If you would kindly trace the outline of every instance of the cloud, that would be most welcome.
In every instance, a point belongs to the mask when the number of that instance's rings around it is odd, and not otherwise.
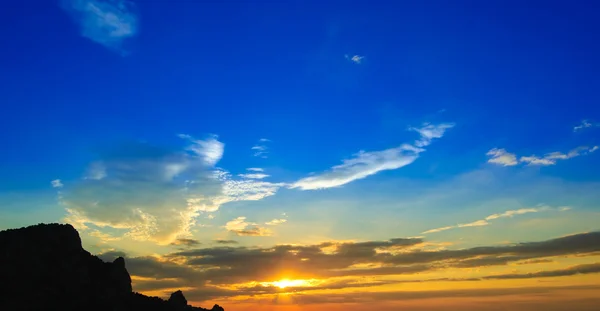
[[[493,148],[485,154],[491,158],[487,162],[504,166],[514,166],[519,163],[525,163],[529,165],[539,165],[543,166],[554,165],[559,160],[565,160],[591,153],[597,150],[598,146],[589,147],[585,146],[581,146],[571,150],[567,153],[555,152],[548,153],[542,157],[533,155],[531,156],[521,156],[517,162],[517,157],[514,153],[509,153],[504,149]]]
[[[265,223],[266,225],[270,225],[273,226],[282,224],[288,221],[286,220],[288,219],[274,219],[270,221]]]
[[[303,190],[311,190],[338,187],[356,180],[362,179],[386,170],[394,170],[410,164],[416,160],[419,154],[425,150],[421,148],[430,144],[432,140],[443,136],[446,130],[455,126],[449,123],[445,123],[437,125],[426,123],[422,128],[410,128],[410,130],[419,133],[420,139],[416,141],[416,146],[408,144],[403,144],[397,147],[379,151],[373,151],[369,152],[363,151],[354,154],[353,158],[343,160],[342,164],[334,166],[329,170],[319,175],[307,177],[299,180],[290,186],[293,188],[299,188]]]
[[[530,156],[524,156],[520,158],[520,162],[529,164],[530,165],[542,165],[544,166],[557,164],[556,163],[557,160],[565,160],[584,155],[591,153],[598,149],[598,146],[589,147],[585,146],[581,146],[573,149],[566,153],[556,152],[552,152],[547,154],[542,157],[538,157],[534,155]]]
[[[159,290],[170,291],[174,288],[186,288],[186,297],[194,301],[237,296],[271,294],[286,292],[295,292],[294,297],[314,290],[368,287],[399,283],[473,281],[491,279],[510,279],[546,277],[599,273],[599,263],[584,264],[556,270],[542,270],[527,274],[488,274],[491,270],[482,268],[525,262],[545,262],[553,257],[599,254],[600,248],[600,232],[588,232],[542,241],[457,249],[426,248],[429,243],[417,238],[396,238],[385,241],[343,242],[333,241],[310,245],[279,245],[268,247],[237,247],[221,246],[183,250],[162,256],[129,257],[122,252],[111,251],[98,255],[104,260],[111,261],[118,256],[125,257],[128,270],[132,276],[134,290]],[[459,272],[465,278],[429,278],[420,274],[429,272],[442,273],[447,269],[478,268],[477,277],[469,277],[467,269]],[[281,290],[271,283],[283,275],[294,280],[302,279],[310,281],[311,286],[299,286]],[[417,292],[418,297],[431,295],[436,298],[440,293]],[[396,276],[397,281],[377,280],[378,277]],[[239,223],[247,221],[237,218],[239,224],[232,224],[232,229],[243,230]],[[330,297],[335,292],[329,292],[323,297]],[[399,295],[405,291],[393,291]],[[465,296],[473,293],[461,292]],[[503,289],[493,289],[503,293]],[[398,276],[407,276],[399,280]],[[519,294],[525,289],[519,288]]]
[[[214,242],[218,244],[226,245],[233,244],[238,244],[238,242],[234,240],[215,240]]]
[[[582,130],[586,128],[596,127],[600,127],[600,123],[591,123],[587,120],[582,120],[582,122],[578,125],[573,128],[573,132],[576,132]]]
[[[180,134],[179,137],[185,139],[186,139],[192,143],[187,149],[193,153],[197,155],[202,157],[207,165],[214,166],[222,158],[224,151],[224,144],[216,139],[219,137],[216,135],[212,135],[205,140],[198,140],[188,135]]]
[[[122,45],[125,40],[133,37],[137,34],[139,27],[139,21],[134,2],[123,0],[61,0],[61,6],[71,17],[76,22],[80,28],[81,35],[106,47],[113,50],[122,50]]]
[[[360,151],[352,158],[343,160],[343,164],[337,165],[330,170],[319,175],[307,177],[299,180],[292,185],[291,188],[299,188],[303,190],[312,190],[329,188],[341,186],[356,180],[365,178],[381,171],[397,169],[412,163],[418,158],[418,154],[425,150],[406,144],[398,147],[379,151],[374,151],[370,152]]]
[[[540,206],[533,208],[525,208],[516,210],[512,210],[506,211],[502,213],[494,214],[488,216],[483,219],[475,221],[470,223],[464,224],[460,224],[453,226],[448,226],[432,229],[421,233],[426,234],[435,233],[457,228],[473,227],[482,226],[486,226],[490,224],[489,221],[501,218],[509,218],[517,215],[521,215],[529,213],[535,213],[545,211],[553,210],[562,211],[566,211],[570,209],[570,207],[561,207],[554,209],[547,206]]]
[[[60,179],[55,179],[57,180],[52,180],[51,183],[52,187],[55,188],[62,188],[64,186]]]
[[[201,244],[198,240],[186,238],[179,238],[172,242],[171,245],[176,246],[182,246],[191,247],[201,245]]]
[[[585,274],[600,273],[600,263],[593,263],[591,264],[583,264],[570,267],[563,269],[554,270],[546,271],[541,271],[532,273],[522,274],[504,274],[487,276],[482,279],[522,279],[535,278],[552,277],[569,276],[581,274]]]
[[[239,236],[271,236],[272,232],[269,229],[260,227],[255,223],[251,223],[246,221],[246,217],[241,216],[226,223],[224,227],[229,231]]]
[[[264,172],[264,169],[262,168],[247,168],[248,171],[257,172]]]
[[[491,158],[488,161],[488,163],[499,164],[499,165],[508,166],[513,166],[518,164],[517,158],[515,154],[511,153],[508,153],[505,149],[501,149],[493,148],[485,154]]]
[[[224,154],[224,144],[218,141],[215,135],[203,140],[196,139],[188,135],[178,135],[187,144],[180,150],[163,149],[144,143],[135,143],[118,146],[101,155],[101,160],[93,162],[88,169],[85,178],[71,183],[61,193],[61,203],[67,211],[66,221],[70,222],[80,230],[92,232],[97,229],[105,234],[113,229],[121,229],[125,237],[137,240],[148,240],[163,244],[170,244],[178,238],[187,238],[201,213],[217,211],[223,204],[234,201],[259,200],[272,195],[284,185],[251,179],[236,179],[228,172],[214,166]],[[99,170],[101,174],[93,174]]]
[[[537,242],[529,242],[498,246],[487,246],[459,249],[438,249],[428,250],[424,248],[427,243],[421,239],[397,238],[386,241],[344,242],[328,242],[312,245],[278,245],[271,247],[215,247],[176,252],[166,256],[203,271],[202,279],[208,279],[214,284],[229,284],[268,280],[276,276],[284,274],[293,279],[340,277],[360,277],[367,276],[413,274],[429,271],[437,271],[441,268],[462,268],[485,267],[521,262],[525,260],[545,259],[549,257],[588,254],[600,252],[600,232],[589,232]],[[242,230],[240,226],[236,226],[235,230]],[[211,267],[219,267],[219,269],[208,269]]]
[[[249,174],[241,174],[237,175],[243,178],[250,179],[262,179],[271,176],[263,173],[251,173]]]
[[[434,125],[429,123],[425,123],[421,128],[410,127],[409,130],[417,132],[420,134],[421,138],[415,142],[415,146],[420,147],[424,147],[430,145],[433,139],[437,139],[443,137],[447,129],[453,128],[455,125],[452,123],[445,123]]]
[[[364,56],[356,55],[350,56],[347,54],[343,56],[348,60],[354,62],[356,64],[360,64],[364,58]]]
[[[264,139],[260,139],[258,144],[257,144],[250,148],[254,151],[254,152],[253,156],[256,157],[267,158],[268,150],[269,148],[264,144],[267,142],[269,142],[269,140]]]

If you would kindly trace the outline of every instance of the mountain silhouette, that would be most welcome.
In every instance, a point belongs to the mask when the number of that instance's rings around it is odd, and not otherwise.
[[[132,291],[131,279],[126,267],[125,259],[120,257],[111,262],[105,262],[83,249],[78,232],[69,224],[39,224],[23,228],[0,231],[0,310],[13,311],[38,310],[85,311],[130,311],[134,310],[145,311],[206,311],[210,309],[189,306],[181,291],[174,292],[168,301],[155,297],[149,297]],[[225,311],[218,305],[214,305],[210,311]]]

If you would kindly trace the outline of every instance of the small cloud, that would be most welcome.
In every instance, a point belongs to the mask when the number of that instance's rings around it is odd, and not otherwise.
[[[205,163],[213,167],[222,157],[224,152],[224,143],[220,142],[217,135],[211,135],[207,139],[203,140],[199,140],[194,138],[189,135],[184,134],[180,134],[179,137],[187,140],[193,143],[186,149],[203,158]]]
[[[214,242],[218,244],[226,245],[237,244],[238,244],[238,242],[234,240],[215,240]]]
[[[61,6],[71,17],[76,22],[80,28],[81,35],[106,47],[113,50],[122,50],[123,41],[136,35],[139,27],[139,21],[134,3],[126,0],[61,0]]]
[[[582,122],[578,125],[573,128],[573,132],[576,132],[582,130],[586,128],[596,127],[600,127],[600,123],[592,123],[587,120],[582,120]]]
[[[445,131],[455,126],[453,123],[444,123],[436,125],[425,123],[421,128],[417,128],[411,127],[409,130],[418,132],[420,134],[421,138],[414,143],[418,147],[424,147],[430,145],[433,139],[441,138],[445,133]]]
[[[51,183],[52,187],[55,188],[62,188],[64,186],[60,179],[55,179],[57,180],[52,180]]]
[[[262,179],[271,176],[263,173],[252,173],[250,174],[241,174],[237,175],[243,178],[250,179]]]
[[[181,239],[176,239],[175,241],[171,243],[171,245],[176,246],[184,246],[188,247],[197,246],[201,244],[199,241],[193,239],[183,238],[179,238]]]
[[[556,152],[552,152],[540,157],[534,155],[530,156],[524,156],[520,158],[520,162],[525,163],[529,165],[540,165],[544,166],[555,165],[558,160],[565,160],[584,155],[591,153],[597,150],[597,146],[590,148],[586,146],[582,146],[571,150],[567,153]]]
[[[255,223],[251,223],[246,221],[246,217],[241,216],[226,223],[224,227],[229,231],[239,236],[269,236],[273,234],[269,229],[260,227]]]
[[[364,58],[364,56],[356,55],[350,56],[347,54],[343,56],[348,60],[353,62],[357,64],[360,64]]]
[[[493,148],[485,154],[491,158],[486,162],[505,166],[513,166],[518,164],[517,158],[515,154],[508,152],[504,149]]]
[[[270,140],[265,138],[261,138],[260,140],[259,138],[258,144],[257,144],[250,148],[254,151],[254,152],[253,156],[256,157],[267,158],[268,150],[269,148],[264,144],[270,142]]]
[[[270,221],[265,223],[267,225],[269,225],[273,226],[282,224],[287,222],[287,219],[274,219]]]
[[[264,172],[264,169],[260,168],[247,168],[248,171],[257,172]]]

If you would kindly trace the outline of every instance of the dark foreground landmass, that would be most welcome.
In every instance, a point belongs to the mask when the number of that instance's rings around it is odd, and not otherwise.
[[[0,231],[0,310],[12,311],[27,310],[85,311],[92,310],[128,311],[132,310],[147,311],[203,311],[208,309],[189,306],[181,291],[174,292],[168,301],[155,297],[149,297],[132,291],[131,278],[125,266],[125,261],[121,256],[112,262],[105,262],[83,249],[78,232],[70,224],[40,224],[24,228]],[[211,311],[224,311],[220,306],[214,305]]]

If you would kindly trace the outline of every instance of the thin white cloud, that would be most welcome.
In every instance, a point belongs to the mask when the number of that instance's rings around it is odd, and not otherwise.
[[[299,180],[292,185],[291,188],[299,188],[303,190],[312,190],[329,188],[341,186],[356,180],[365,178],[385,170],[394,170],[412,163],[418,158],[418,154],[425,150],[406,144],[397,147],[379,151],[375,151],[369,152],[361,151],[355,154],[353,158],[343,160],[343,164],[332,167],[330,170],[319,175],[307,177]]]
[[[135,12],[136,8],[133,2],[125,0],[61,0],[61,6],[73,19],[77,23],[80,28],[81,35],[107,47],[114,50],[121,50],[123,41],[136,35],[139,27],[139,18]]]
[[[446,131],[447,130],[455,126],[453,123],[445,123],[434,125],[429,123],[425,123],[422,127],[418,128],[413,127],[409,128],[409,130],[418,132],[420,134],[421,138],[415,142],[415,146],[420,147],[424,147],[430,145],[433,139],[437,139],[443,137]]]
[[[511,218],[515,216],[524,214],[555,210],[558,211],[567,211],[572,208],[565,206],[556,208],[552,208],[544,205],[541,205],[534,208],[526,208],[515,210],[509,210],[502,213],[493,214],[488,216],[483,219],[475,221],[470,223],[454,225],[455,226],[447,226],[439,228],[431,229],[421,233],[423,234],[427,234],[440,232],[452,229],[461,228],[471,227],[486,226],[490,224],[489,221],[501,218]]]
[[[53,188],[62,188],[64,186],[60,179],[56,179],[51,181],[51,184]]]
[[[518,164],[518,161],[516,155],[508,152],[504,149],[493,148],[485,154],[490,158],[487,163],[491,163],[506,166],[513,166]]]
[[[582,122],[578,125],[573,128],[573,132],[576,132],[587,128],[596,127],[600,127],[600,123],[592,123],[587,120],[582,120]]]
[[[238,176],[243,178],[252,179],[263,179],[270,176],[270,175],[262,173],[251,173],[249,174],[239,174]]]
[[[254,151],[254,152],[253,156],[256,157],[267,158],[268,150],[269,148],[264,144],[270,142],[270,140],[265,138],[262,138],[258,141],[259,143],[250,148]]]
[[[260,227],[259,228],[258,224],[245,221],[247,217],[241,216],[226,223],[224,227],[227,230],[239,236],[268,236],[272,235],[272,231],[266,228]]]
[[[184,134],[180,134],[178,137],[189,140],[192,144],[186,149],[203,158],[206,164],[213,166],[222,158],[224,151],[224,143],[220,142],[217,135],[212,135],[205,140],[201,140],[195,139],[189,135]]]
[[[566,153],[556,152],[552,152],[540,157],[534,155],[530,156],[524,156],[520,158],[520,162],[529,164],[530,165],[540,165],[544,166],[553,165],[559,160],[565,160],[584,155],[591,153],[598,149],[597,145],[593,147],[582,146],[573,149]]]
[[[287,222],[287,219],[283,219],[284,218],[280,219],[274,219],[270,221],[265,223],[267,225],[273,226],[282,224]]]
[[[447,123],[436,125],[432,125],[427,123],[421,128],[410,128],[410,130],[420,133],[420,138],[417,142],[421,147],[408,144],[404,144],[397,147],[379,151],[360,151],[351,158],[343,160],[342,164],[334,166],[328,171],[321,174],[304,178],[297,181],[290,186],[292,188],[299,188],[303,190],[312,190],[329,188],[341,186],[356,180],[362,179],[386,170],[394,170],[410,164],[416,160],[421,152],[426,150],[421,148],[430,144],[433,139],[440,138],[444,135],[445,131],[453,126],[453,124]]]
[[[347,54],[343,56],[348,60],[353,62],[357,64],[360,64],[364,58],[364,56],[356,55],[351,56]]]
[[[262,168],[247,168],[248,171],[257,172],[264,172],[264,169]]]
[[[597,150],[598,146],[589,147],[585,146],[581,146],[576,148],[575,148],[566,153],[556,152],[552,152],[540,157],[535,155],[527,156],[522,156],[517,160],[516,154],[507,152],[505,149],[492,149],[485,154],[490,158],[487,162],[504,166],[514,166],[521,162],[530,165],[548,166],[556,164],[558,160],[565,160],[591,153]]]

